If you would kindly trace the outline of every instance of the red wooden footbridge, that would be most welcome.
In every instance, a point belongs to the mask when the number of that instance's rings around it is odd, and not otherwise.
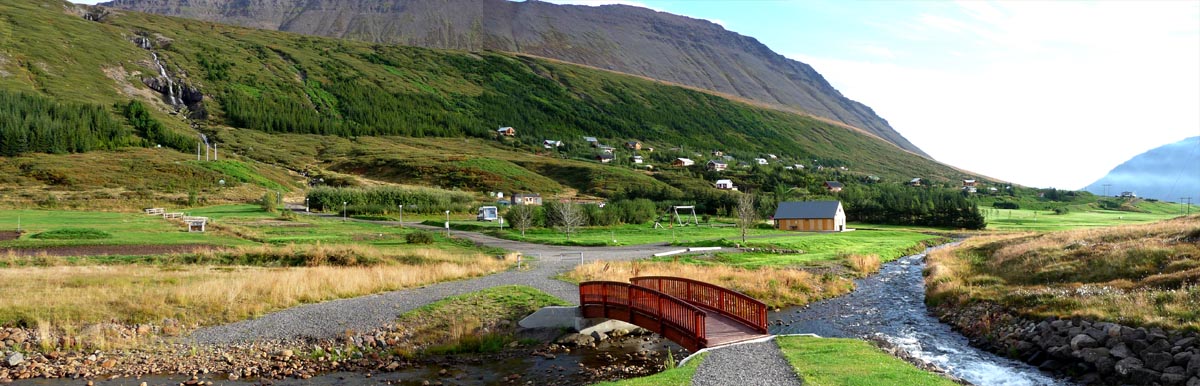
[[[580,297],[580,310],[585,318],[604,318],[625,321],[658,333],[692,351],[759,338],[767,335],[767,309],[765,304],[744,294],[712,284],[684,278],[653,276],[632,278],[629,283],[606,281],[583,282],[579,285]]]

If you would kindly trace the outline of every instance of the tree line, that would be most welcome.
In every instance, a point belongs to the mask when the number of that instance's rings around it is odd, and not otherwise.
[[[133,142],[130,130],[101,106],[59,102],[43,96],[0,89],[0,156],[14,156],[30,152],[52,153],[57,154],[76,153],[127,146]]]

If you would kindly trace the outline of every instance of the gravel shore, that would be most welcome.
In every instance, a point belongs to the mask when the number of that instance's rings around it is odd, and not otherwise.
[[[795,373],[792,367],[783,356],[780,348],[773,340],[735,345],[711,350],[706,358],[700,365],[693,377],[692,384],[698,386],[750,385],[769,386],[800,386],[802,382]]]

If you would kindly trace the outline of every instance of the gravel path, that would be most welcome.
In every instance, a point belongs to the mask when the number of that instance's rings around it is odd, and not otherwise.
[[[298,306],[265,315],[260,318],[200,329],[191,334],[191,339],[198,343],[211,344],[224,344],[270,339],[327,338],[339,336],[348,331],[366,332],[390,323],[400,314],[444,298],[504,285],[527,285],[541,290],[574,304],[578,302],[578,286],[554,279],[556,275],[571,270],[578,262],[578,253],[582,253],[585,260],[629,260],[676,248],[661,244],[614,247],[574,247],[533,244],[501,239],[472,232],[452,231],[452,235],[469,239],[478,244],[520,252],[526,256],[536,256],[536,260],[528,263],[531,267],[519,271],[515,269],[477,278],[439,283],[417,288]],[[435,230],[440,228],[405,223],[405,226]],[[394,221],[378,223],[395,225]]]
[[[769,341],[741,344],[711,350],[706,358],[700,365],[693,377],[692,384],[698,386],[754,385],[763,386],[798,386],[803,384],[784,357],[778,345],[773,340]]]

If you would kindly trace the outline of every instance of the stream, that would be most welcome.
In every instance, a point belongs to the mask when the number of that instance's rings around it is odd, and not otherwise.
[[[814,334],[824,337],[858,338],[872,336],[880,337],[899,347],[916,358],[944,369],[949,373],[976,385],[1031,386],[1056,385],[1071,385],[1068,381],[1055,378],[1025,363],[1005,358],[970,346],[967,339],[930,314],[925,304],[923,272],[925,253],[905,257],[884,265],[877,275],[855,281],[858,289],[847,295],[803,306],[789,308],[769,315],[770,321],[781,320],[783,325],[770,327],[773,334]]]

